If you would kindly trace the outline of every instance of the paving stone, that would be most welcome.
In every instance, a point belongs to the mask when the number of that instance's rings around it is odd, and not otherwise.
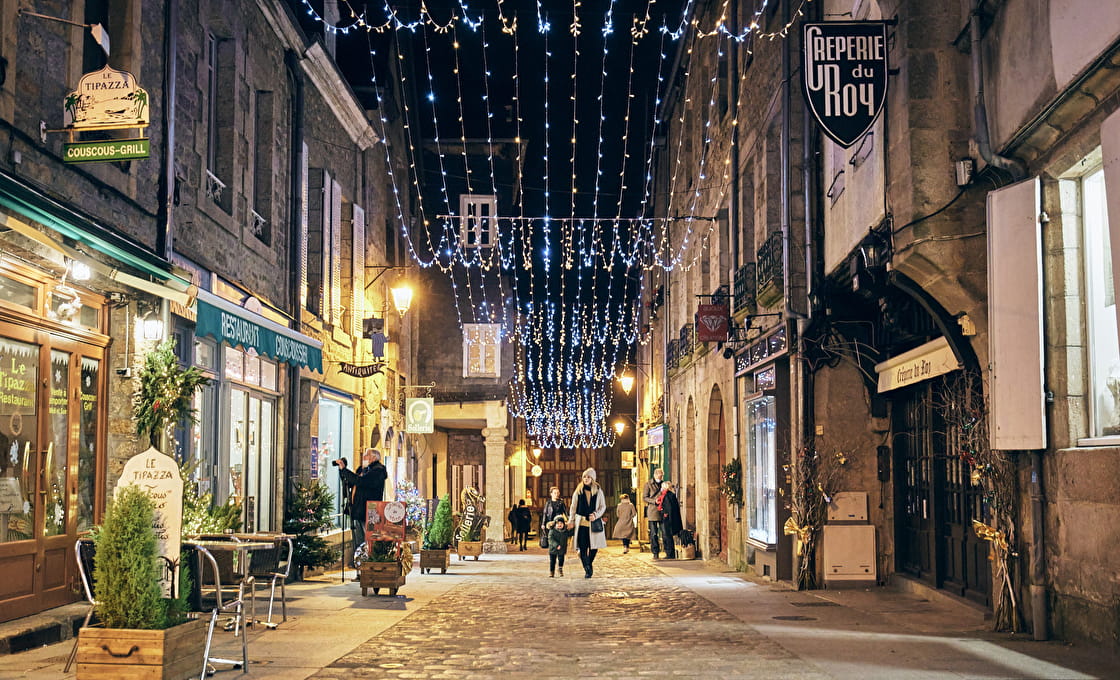
[[[455,587],[311,677],[321,679],[380,677],[391,678],[570,678],[580,674],[660,678],[691,677],[823,678],[815,669],[718,606],[683,588],[646,561],[603,553],[596,559],[593,579],[572,576],[548,578],[546,562],[536,571],[523,561],[492,564],[493,569]]]

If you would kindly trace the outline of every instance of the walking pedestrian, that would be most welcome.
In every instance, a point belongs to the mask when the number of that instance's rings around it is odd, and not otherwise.
[[[606,548],[606,533],[602,517],[606,510],[605,498],[601,488],[596,482],[597,474],[593,468],[588,468],[582,474],[581,482],[576,488],[573,494],[569,515],[572,519],[576,538],[576,543],[585,572],[585,578],[591,578],[593,574],[593,562],[598,550]]]
[[[532,522],[532,516],[531,511],[526,505],[524,499],[519,501],[515,510],[516,530],[517,539],[521,552],[527,549],[526,543],[528,534],[530,530]]]
[[[517,515],[518,517],[517,505],[513,505],[507,516],[507,520],[509,523],[509,540],[510,544],[516,544],[517,540]]]
[[[676,554],[674,537],[681,532],[683,527],[680,512],[679,502],[674,490],[674,484],[668,481],[662,482],[662,487],[657,504],[661,515],[661,536],[664,546],[667,559],[676,559]]]
[[[661,515],[657,505],[665,472],[660,468],[655,468],[651,478],[643,488],[643,500],[648,527],[650,547],[653,559],[658,559],[660,551]]]
[[[550,577],[554,577],[557,569],[562,578],[565,555],[572,532],[568,528],[566,519],[563,514],[559,514],[546,524],[550,571]]]
[[[623,554],[629,553],[630,541],[636,536],[636,510],[629,498],[628,494],[621,494],[619,503],[616,507],[616,522],[613,528],[612,537],[621,541],[623,546]]]
[[[550,522],[558,516],[563,515],[567,509],[564,502],[560,498],[560,489],[556,486],[552,486],[549,490],[549,497],[541,511],[541,518],[540,531],[541,539],[540,544],[542,548],[549,548],[547,523]]]

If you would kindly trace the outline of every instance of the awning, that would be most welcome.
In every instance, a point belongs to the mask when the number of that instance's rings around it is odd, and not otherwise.
[[[93,219],[67,207],[38,190],[5,173],[0,170],[0,205],[26,218],[44,225],[75,241],[82,243],[114,259],[160,279],[180,284],[185,291],[192,283],[172,274],[172,264],[161,257],[102,226]]]
[[[304,366],[319,373],[323,373],[322,343],[204,290],[200,290],[197,301],[196,336],[209,336],[220,342],[226,342],[232,346],[254,349],[257,353],[294,366]]]
[[[878,392],[881,393],[914,384],[962,368],[946,337],[940,337],[916,348],[891,358],[875,366],[878,377]]]

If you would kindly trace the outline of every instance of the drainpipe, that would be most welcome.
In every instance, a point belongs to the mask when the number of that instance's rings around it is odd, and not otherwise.
[[[729,94],[730,99],[732,123],[730,140],[732,165],[731,170],[731,203],[729,209],[731,244],[731,259],[732,265],[731,278],[732,298],[734,294],[734,286],[737,269],[740,265],[740,229],[741,223],[740,206],[741,198],[740,147],[738,119],[739,112],[739,57],[738,41],[732,40],[729,47],[729,63],[727,76],[730,82]],[[732,450],[735,458],[741,458],[741,437],[738,406],[740,398],[738,379],[735,375],[735,359],[733,355],[732,360],[731,394],[732,432],[733,443]],[[730,9],[730,16],[739,18],[739,0],[731,0]],[[741,506],[734,506],[735,522],[741,521]],[[742,476],[741,482],[745,485],[745,475]]]
[[[985,162],[1010,174],[1013,182],[1026,178],[1027,170],[1021,162],[996,154],[992,151],[986,110],[981,47],[980,6],[982,0],[971,0],[969,23],[971,68],[974,104],[974,132],[979,152]]]
[[[285,52],[284,60],[286,73],[291,89],[291,145],[289,153],[289,172],[290,176],[289,193],[289,307],[293,313],[295,328],[299,330],[301,315],[300,294],[301,280],[298,266],[292,266],[292,260],[299,257],[301,242],[302,188],[304,94],[298,55],[290,49]],[[296,464],[300,431],[300,368],[288,367],[287,406],[287,459],[284,463],[290,480],[298,469]],[[290,484],[284,484],[285,506],[290,499],[292,491]]]
[[[1033,640],[1044,641],[1049,639],[1048,630],[1048,603],[1045,572],[1044,511],[1045,496],[1042,481],[1043,468],[1042,463],[1042,452],[1034,449],[1031,453],[1031,469],[1030,484],[1031,506],[1032,540],[1030,562],[1031,583],[1029,588],[1031,601]]]
[[[160,226],[156,236],[156,250],[165,259],[170,259],[173,249],[173,210],[175,179],[175,148],[176,83],[178,4],[177,0],[168,0],[165,6],[164,45],[164,104],[162,118],[164,133],[164,145],[163,156],[164,170],[158,189]]]

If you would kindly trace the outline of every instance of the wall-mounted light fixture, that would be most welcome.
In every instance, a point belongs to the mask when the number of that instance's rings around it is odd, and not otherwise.
[[[409,311],[411,304],[413,295],[413,291],[410,285],[406,282],[401,281],[394,285],[390,290],[394,306],[400,315],[402,316]]]

